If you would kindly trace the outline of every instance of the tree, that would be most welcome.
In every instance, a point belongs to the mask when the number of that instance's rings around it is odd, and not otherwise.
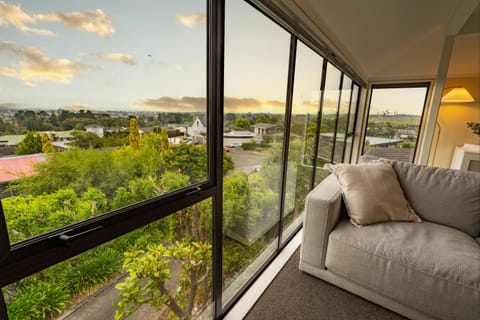
[[[211,270],[211,244],[207,243],[185,240],[181,242],[177,241],[170,246],[158,245],[149,245],[146,251],[140,250],[125,253],[124,267],[128,274],[124,282],[116,285],[117,289],[121,291],[120,300],[116,306],[115,320],[119,320],[134,312],[142,304],[148,304],[158,310],[166,306],[171,310],[170,320],[173,315],[182,320],[191,320],[200,309],[204,302],[198,300],[199,287],[209,275]],[[170,265],[174,261],[179,261],[181,266],[179,276],[178,289],[169,290],[165,283],[172,278]],[[207,291],[207,288],[200,288]]]
[[[102,139],[94,133],[90,132],[82,131],[73,131],[72,134],[75,140],[74,142],[75,146],[86,149],[91,148],[100,148],[103,146]]]
[[[28,131],[26,135],[22,141],[19,144],[15,150],[15,154],[20,155],[33,154],[42,152],[42,139],[39,133],[31,131]]]
[[[163,153],[167,152],[168,151],[170,146],[169,143],[168,136],[168,132],[166,128],[162,128],[160,132],[161,142],[161,149]]]
[[[47,133],[42,133],[41,137],[42,143],[42,152],[45,153],[51,153],[55,152],[55,149],[52,144],[52,141]]]
[[[139,149],[140,143],[140,135],[138,126],[136,118],[132,117],[129,122],[129,144],[132,149],[137,150]]]
[[[251,131],[251,123],[249,119],[243,118],[238,118],[236,119],[234,124],[235,128],[248,130]]]

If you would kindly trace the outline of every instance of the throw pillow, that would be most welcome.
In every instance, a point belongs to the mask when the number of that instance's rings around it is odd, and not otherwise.
[[[340,183],[346,207],[352,223],[356,225],[367,225],[381,222],[392,221],[400,221],[421,222],[421,220],[415,213],[406,199],[399,183],[395,172],[390,163],[386,162],[377,162],[375,163],[352,165],[343,164],[335,165],[328,165],[327,168],[336,176]]]

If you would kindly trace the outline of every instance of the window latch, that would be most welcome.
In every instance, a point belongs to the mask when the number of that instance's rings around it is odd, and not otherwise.
[[[63,232],[59,234],[49,237],[49,239],[56,241],[66,246],[70,246],[71,245],[71,241],[84,236],[88,234],[96,231],[104,227],[102,226],[98,226],[93,228],[80,232],[76,233],[75,234],[75,229],[71,229]]]
[[[189,191],[185,193],[186,196],[195,195],[195,194],[199,194],[202,190],[200,186],[195,186],[197,187],[194,187]]]

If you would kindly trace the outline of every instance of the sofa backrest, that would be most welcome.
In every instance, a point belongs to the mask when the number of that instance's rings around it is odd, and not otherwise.
[[[425,166],[392,160],[384,159],[392,163],[393,167],[396,172],[405,195],[412,207],[420,217],[424,220],[449,226],[460,230],[474,237],[480,237],[480,174],[475,172],[471,172]],[[362,156],[360,162],[370,162],[379,158],[369,156]]]

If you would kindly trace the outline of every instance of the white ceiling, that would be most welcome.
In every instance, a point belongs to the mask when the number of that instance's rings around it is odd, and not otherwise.
[[[479,0],[317,0],[281,0],[275,4],[296,17],[296,21],[302,25],[306,24],[310,32],[332,48],[334,52],[349,64],[366,81],[425,79],[435,79],[446,35],[456,35],[448,76],[480,76],[480,39]]]

